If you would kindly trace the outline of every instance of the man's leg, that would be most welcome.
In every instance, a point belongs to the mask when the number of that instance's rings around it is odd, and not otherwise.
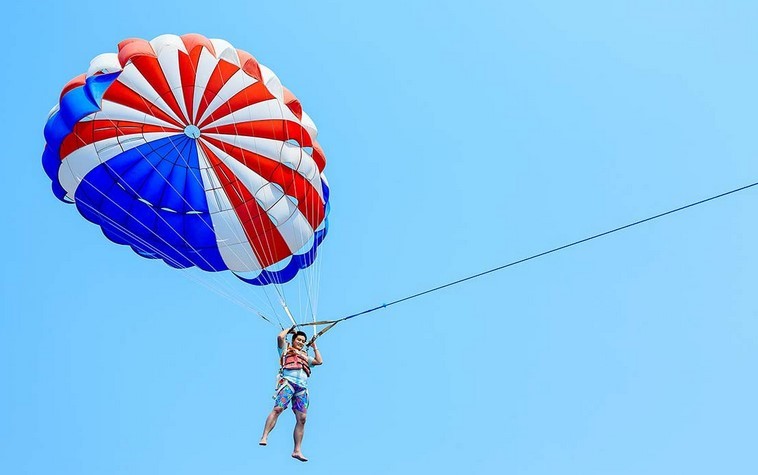
[[[298,411],[293,408],[296,418],[296,423],[293,434],[294,444],[294,449],[292,455],[292,457],[304,462],[309,460],[302,454],[301,447],[303,437],[304,433],[304,428],[306,420],[306,413]]]
[[[267,438],[270,432],[275,426],[279,416],[287,407],[294,395],[294,390],[289,383],[282,379],[280,380],[278,389],[274,398],[275,399],[274,408],[268,416],[265,423],[263,433],[258,445],[267,445]]]
[[[279,415],[283,412],[284,408],[277,406],[272,409],[271,413],[267,417],[262,436],[259,442],[259,445],[267,445],[267,438],[270,432],[275,426]]]

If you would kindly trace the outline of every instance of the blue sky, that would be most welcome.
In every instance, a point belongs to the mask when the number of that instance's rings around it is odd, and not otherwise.
[[[40,163],[45,120],[63,85],[123,39],[195,32],[228,40],[274,70],[318,124],[332,192],[331,234],[325,241],[321,274],[320,317],[339,317],[752,182],[758,177],[757,109],[758,6],[748,1],[408,2],[113,2],[81,2],[7,6],[3,74],[5,172],[0,177],[5,199],[0,344],[0,472],[12,474],[247,474],[296,469],[329,474],[440,473],[587,474],[756,473],[758,327],[755,294],[758,190],[748,191],[357,319],[335,328],[320,341],[326,365],[315,370],[304,451],[312,460],[302,467],[289,458],[293,417],[285,413],[265,449],[255,445],[268,410],[276,369],[275,328],[159,262],[145,260],[103,238],[98,229],[53,197]]]

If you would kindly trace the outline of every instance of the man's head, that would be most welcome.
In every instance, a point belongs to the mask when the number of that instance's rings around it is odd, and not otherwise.
[[[292,334],[292,343],[295,348],[299,349],[303,349],[307,341],[307,336],[305,332],[301,331],[298,331]]]

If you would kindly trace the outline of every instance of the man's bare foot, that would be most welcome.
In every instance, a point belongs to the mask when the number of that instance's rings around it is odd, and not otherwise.
[[[303,462],[307,462],[308,460],[302,453],[298,452],[292,454],[292,457]]]
[[[267,439],[265,438],[261,438],[259,442],[259,445],[264,446],[268,445],[267,444]]]

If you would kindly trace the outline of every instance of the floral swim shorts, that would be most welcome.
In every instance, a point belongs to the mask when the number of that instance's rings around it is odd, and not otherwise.
[[[273,397],[275,401],[274,407],[279,407],[283,409],[287,408],[288,404],[292,401],[292,406],[293,410],[306,414],[309,403],[308,392],[307,388],[301,387],[285,379],[281,379],[278,384],[276,391]]]

